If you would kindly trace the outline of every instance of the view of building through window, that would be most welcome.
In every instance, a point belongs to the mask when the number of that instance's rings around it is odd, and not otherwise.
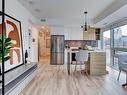
[[[114,47],[118,47],[121,48],[119,47],[124,48],[122,47],[126,48],[127,46],[127,25],[125,25],[114,29]]]
[[[114,28],[113,36],[114,40],[113,38],[114,43],[113,41],[113,47],[118,49],[121,48],[127,48],[127,25],[124,25],[116,28]],[[113,60],[115,61],[112,63],[114,68],[118,69],[118,57],[116,56],[112,58],[115,58]],[[115,50],[115,55],[126,55],[127,53],[127,52],[117,50],[116,52]]]
[[[118,68],[118,58],[114,57],[112,58],[114,58],[114,62],[112,63],[110,62],[112,61],[110,61],[112,57],[111,57],[110,53],[111,55],[111,48],[110,47],[112,42],[113,47],[112,45],[112,48],[127,48],[127,25],[124,25],[113,29],[113,35],[110,34],[110,30],[106,31],[103,32],[103,48],[106,52],[106,56],[107,54],[106,59],[107,65],[110,65],[114,67],[114,68]],[[117,54],[127,54],[127,52],[120,51],[116,51]],[[110,37],[113,37],[113,40],[111,41]]]
[[[110,30],[103,32],[103,48],[106,52],[106,56],[107,54],[106,59],[107,65],[110,65]]]

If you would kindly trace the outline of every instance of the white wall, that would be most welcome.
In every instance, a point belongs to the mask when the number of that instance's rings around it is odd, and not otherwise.
[[[38,30],[34,27],[32,27],[32,38],[31,51],[31,62],[38,62],[38,32],[39,34]],[[33,40],[33,39],[35,39],[34,43]]]
[[[35,18],[31,15],[33,14],[30,14],[30,12],[20,4],[18,0],[7,0],[5,1],[6,3],[5,7],[6,5],[5,10],[6,8],[5,13],[19,20],[20,22],[21,20],[22,30],[23,39],[26,39],[23,41],[24,45],[24,49],[28,48],[28,30],[30,26],[29,20],[30,21],[31,19],[34,23],[35,22]]]
[[[39,39],[34,37],[37,37],[36,31],[37,33],[36,29],[35,29],[32,30],[31,28],[32,28],[30,22],[36,23],[36,20],[34,16],[21,4],[20,3],[18,0],[5,0],[5,13],[19,20],[20,22],[21,20],[22,30],[23,39],[24,53],[25,53],[26,48],[28,51],[28,42],[29,34],[28,36],[29,30],[30,28],[31,30],[33,31],[31,32],[35,34],[32,35],[36,35],[34,36],[32,36],[36,39]],[[34,58],[33,60],[35,61],[38,55],[37,53],[38,53],[37,51],[38,49],[35,45],[35,43],[31,46],[35,46],[36,47],[32,47],[33,49],[32,48],[33,52],[31,53],[35,54]],[[1,9],[1,3],[0,1],[0,11]],[[1,2],[2,0],[0,0]]]
[[[65,35],[65,27],[63,26],[51,26],[50,29],[51,35]]]
[[[83,40],[83,32],[81,28],[79,27],[75,27],[61,26],[52,26],[50,30],[51,31],[51,35],[65,35],[65,40]]]

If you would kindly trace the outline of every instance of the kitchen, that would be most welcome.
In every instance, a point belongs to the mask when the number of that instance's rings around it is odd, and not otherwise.
[[[0,29],[2,33],[1,40],[1,49],[2,53],[1,60],[1,84],[0,94],[4,95],[4,91],[6,95],[127,95],[127,11],[127,0],[100,0],[98,3],[98,0],[34,0],[1,0],[2,7],[0,9],[1,20],[1,24]],[[9,32],[13,33],[17,32],[21,36],[15,38],[20,38],[20,47],[5,47],[5,49],[11,49],[13,48],[17,50],[12,52],[7,50],[8,54],[4,54],[4,48],[4,44],[8,43],[9,44],[7,40],[4,41],[4,37],[9,37],[9,33],[5,33],[3,32]],[[16,63],[18,66],[12,70],[5,72],[7,67],[6,60],[6,56],[12,58],[7,62],[13,61],[14,65],[9,63],[9,67],[15,66]],[[25,63],[21,65],[16,62],[18,57],[22,58],[21,63]],[[15,24],[13,29],[11,25],[7,25],[8,20]],[[16,53],[18,48],[22,53],[21,56]],[[14,44],[18,42],[13,39],[10,41]],[[28,53],[23,52],[28,50]],[[10,19],[11,16],[14,20]],[[88,11],[88,17],[86,16]],[[7,14],[10,17],[6,17]],[[24,62],[23,57],[26,61]],[[13,56],[8,56],[13,54]]]
[[[102,75],[107,73],[106,68],[106,55],[105,51],[101,50],[101,40],[100,42],[101,30],[98,28],[94,28],[92,27],[88,29],[88,32],[82,32],[82,28],[76,27],[62,27],[58,26],[54,28],[53,26],[51,29],[51,40],[52,38],[51,42],[51,64],[54,65],[61,65],[71,63],[71,64],[75,62],[76,62],[75,57],[76,54],[74,53],[78,52],[79,48],[79,47],[83,47],[87,46],[87,48],[89,52],[90,58],[94,56],[94,59],[90,59],[87,61],[94,60],[88,63],[92,63],[90,64],[86,64],[87,67],[89,67],[88,70],[89,74],[92,75]],[[56,36],[61,37],[59,36],[63,37],[63,44],[60,40],[60,39],[57,41],[53,41],[52,37],[53,35]],[[58,51],[57,53],[57,49],[58,49],[59,52],[60,50],[62,47],[63,49],[62,48],[61,58]],[[67,52],[70,52],[70,56],[66,55],[69,53]],[[56,47],[59,46],[60,46],[60,49]],[[55,52],[55,48],[56,49],[56,53],[53,52]],[[70,58],[68,62],[68,57]],[[52,48],[53,46],[54,48],[53,50]],[[61,63],[60,60],[57,59],[61,59]],[[53,53],[54,55],[54,57],[53,58]],[[64,43],[64,47],[63,45]],[[63,50],[64,49],[64,52]],[[100,60],[101,59],[103,60]],[[52,64],[53,63],[55,64]]]

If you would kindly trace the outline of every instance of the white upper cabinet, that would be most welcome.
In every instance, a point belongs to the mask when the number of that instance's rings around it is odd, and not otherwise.
[[[50,28],[51,34],[52,35],[64,35],[65,36],[65,40],[83,40],[83,32],[81,28],[77,27],[66,27],[58,26],[54,26]]]
[[[66,33],[65,31],[66,35],[65,33],[66,37],[65,35],[67,41],[68,40],[83,40],[83,32],[81,28],[73,27],[68,27],[70,28],[66,28]]]

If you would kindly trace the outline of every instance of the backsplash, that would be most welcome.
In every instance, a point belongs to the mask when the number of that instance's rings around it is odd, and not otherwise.
[[[65,46],[76,47],[81,47],[85,45],[91,46],[94,47],[98,47],[98,41],[94,40],[65,40]]]

